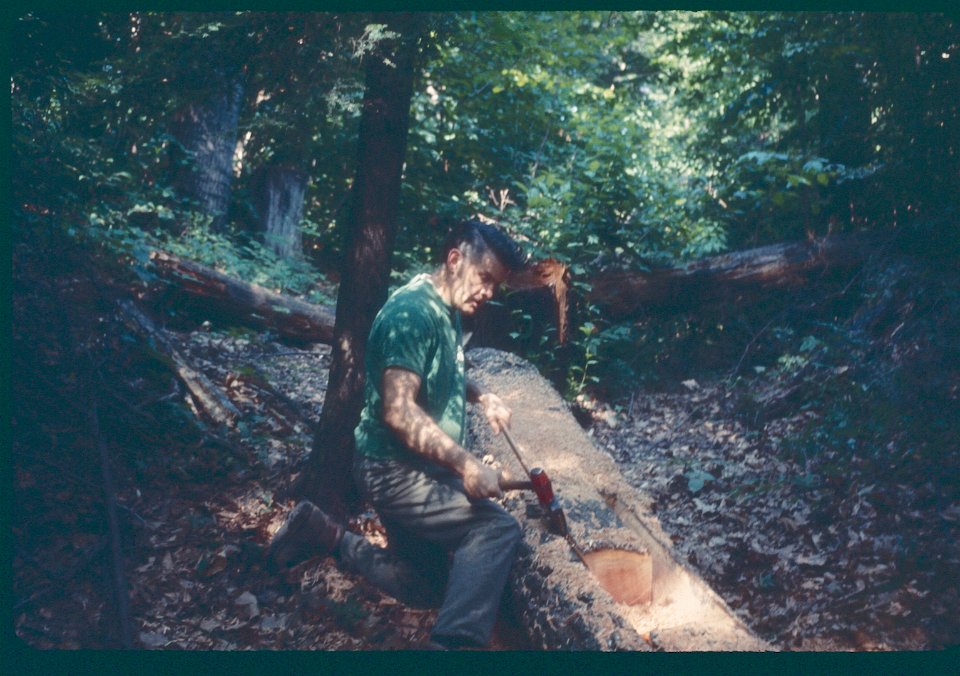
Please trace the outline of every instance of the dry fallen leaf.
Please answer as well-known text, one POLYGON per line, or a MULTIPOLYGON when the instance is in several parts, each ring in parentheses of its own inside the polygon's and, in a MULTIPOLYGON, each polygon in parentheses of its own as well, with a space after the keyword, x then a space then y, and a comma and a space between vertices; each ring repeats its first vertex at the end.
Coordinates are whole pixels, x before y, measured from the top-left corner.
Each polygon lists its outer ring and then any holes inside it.
POLYGON ((257 598, 250 591, 245 591, 234 601, 235 605, 242 606, 246 606, 249 614, 249 618, 252 619, 259 615, 259 610, 257 598))
POLYGON ((941 512, 940 517, 946 521, 955 522, 960 521, 960 503, 955 503, 941 512))
POLYGON ((150 631, 148 632, 140 632, 139 637, 140 642, 146 647, 151 648, 156 648, 164 646, 169 642, 168 637, 156 632, 150 631))

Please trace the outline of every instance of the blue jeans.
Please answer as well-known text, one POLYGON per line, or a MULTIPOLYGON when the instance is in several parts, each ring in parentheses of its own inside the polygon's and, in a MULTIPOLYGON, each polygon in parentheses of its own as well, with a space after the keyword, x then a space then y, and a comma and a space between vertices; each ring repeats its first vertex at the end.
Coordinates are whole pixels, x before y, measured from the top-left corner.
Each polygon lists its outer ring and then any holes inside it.
POLYGON ((490 638, 504 589, 521 535, 519 524, 505 509, 488 499, 472 500, 464 492, 462 480, 444 467, 413 457, 408 461, 358 459, 354 463, 354 476, 363 495, 376 509, 389 536, 390 548, 384 549, 371 544, 361 537, 347 533, 340 547, 340 559, 345 568, 361 574, 371 582, 401 600, 429 605, 440 603, 439 615, 431 633, 431 639, 444 643, 486 645, 490 638))

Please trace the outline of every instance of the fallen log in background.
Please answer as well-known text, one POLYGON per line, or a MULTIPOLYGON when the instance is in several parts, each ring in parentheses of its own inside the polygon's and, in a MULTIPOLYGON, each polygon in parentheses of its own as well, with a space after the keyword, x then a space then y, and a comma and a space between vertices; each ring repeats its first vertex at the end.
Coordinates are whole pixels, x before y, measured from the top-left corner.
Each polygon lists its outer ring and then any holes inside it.
POLYGON ((195 262, 183 259, 163 251, 154 251, 150 257, 159 276, 175 284, 178 289, 192 296, 202 298, 209 302, 211 308, 225 311, 276 331, 281 335, 295 340, 330 344, 333 339, 335 311, 332 307, 318 305, 276 293, 256 284, 247 283, 195 262))
POLYGON ((598 273, 591 278, 592 289, 587 298, 589 302, 596 303, 610 318, 621 319, 635 315, 645 307, 680 309, 711 301, 734 300, 771 290, 801 285, 814 274, 848 269, 862 264, 875 248, 878 241, 861 236, 848 235, 829 237, 810 241, 782 243, 705 258, 672 268, 655 269, 648 272, 635 270, 614 270, 598 273))
MULTIPOLYGON (((204 303, 206 311, 224 312, 235 318, 272 329, 287 338, 300 341, 330 344, 333 339, 335 318, 335 307, 314 304, 277 293, 258 285, 245 282, 198 263, 161 251, 153 251, 150 257, 157 275, 172 284, 172 289, 204 303)), ((568 330, 568 297, 570 276, 567 267, 553 258, 536 262, 507 280, 506 285, 512 291, 543 291, 551 298, 553 316, 557 329, 558 343, 564 344, 568 330)), ((497 319, 506 325, 511 320, 508 315, 497 319)))
MULTIPOLYGON (((645 507, 648 500, 628 484, 609 455, 596 449, 558 394, 529 362, 508 353, 481 347, 467 353, 471 378, 503 399, 513 412, 511 430, 528 467, 539 466, 546 471, 564 510, 571 534, 587 555, 596 554, 605 558, 603 565, 620 566, 617 556, 636 560, 635 604, 616 603, 601 581, 604 571, 591 562, 591 570, 575 555, 566 540, 549 532, 534 494, 509 492, 503 503, 518 518, 524 532, 509 584, 516 611, 534 649, 703 651, 708 650, 771 650, 771 646, 757 638, 696 573, 677 560, 656 518, 645 507)), ((479 454, 489 454, 518 478, 524 473, 504 439, 493 436, 481 413, 472 409, 470 420, 471 447, 479 454)))
POLYGON ((153 342, 158 350, 172 361, 175 373, 185 385, 203 412, 214 422, 232 427, 236 425, 240 417, 240 412, 223 392, 204 375, 189 365, 185 359, 174 346, 164 330, 159 327, 130 300, 120 300, 118 306, 127 323, 144 337, 153 342))

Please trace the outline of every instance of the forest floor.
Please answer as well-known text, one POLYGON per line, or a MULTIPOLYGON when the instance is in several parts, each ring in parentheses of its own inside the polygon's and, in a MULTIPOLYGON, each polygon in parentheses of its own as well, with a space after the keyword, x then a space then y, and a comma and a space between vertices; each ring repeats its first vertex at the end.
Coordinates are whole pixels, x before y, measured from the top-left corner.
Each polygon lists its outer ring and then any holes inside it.
MULTIPOLYGON (((11 372, 12 503, 10 537, 13 625, 22 642, 39 649, 92 649, 121 646, 120 609, 110 590, 123 587, 129 599, 130 637, 135 647, 174 650, 385 650, 414 648, 427 637, 436 611, 407 608, 319 554, 282 574, 271 569, 263 551, 296 502, 283 497, 310 450, 312 432, 324 401, 330 357, 329 346, 290 346, 266 330, 226 329, 167 313, 163 318, 171 344, 230 399, 241 415, 233 430, 206 423, 166 357, 120 320, 115 300, 130 296, 127 283, 112 284, 99 267, 23 244, 14 248, 11 372), (103 454, 112 466, 125 580, 111 573, 111 539, 105 516, 103 454)), ((839 447, 808 456, 790 441, 822 414, 820 398, 780 408, 762 424, 744 417, 742 385, 687 379, 616 402, 578 401, 573 413, 643 496, 671 538, 677 558, 693 567, 758 635, 782 650, 935 650, 960 643, 960 601, 955 580, 960 561, 959 449, 943 454, 861 452, 839 447)), ((792 386, 770 372, 749 382, 751 401, 777 401, 777 390, 792 386)), ((382 545, 385 540, 374 513, 367 511, 354 517, 349 527, 382 545)), ((523 648, 523 638, 507 620, 499 628, 493 649, 523 648)), ((911 338, 912 353, 893 343, 895 354, 915 362, 924 343, 911 338)), ((842 378, 847 366, 833 367, 829 373, 842 378)))
POLYGON ((960 636, 955 586, 948 584, 960 558, 956 539, 948 536, 960 517, 957 504, 942 504, 934 480, 936 468, 910 467, 897 472, 865 463, 858 469, 836 479, 820 473, 820 459, 797 461, 783 451, 785 440, 818 413, 807 410, 751 430, 732 414, 734 396, 722 383, 689 382, 674 393, 637 393, 618 416, 609 411, 592 428, 596 443, 616 460, 627 480, 650 499, 650 508, 672 540, 677 558, 690 564, 755 632, 783 650, 924 650, 956 645, 960 636))
MULTIPOLYGON (((780 442, 813 411, 775 420, 759 429, 746 428, 733 412, 732 395, 722 384, 686 381, 669 392, 638 391, 616 410, 598 402, 581 402, 590 434, 617 462, 628 480, 647 497, 680 558, 697 570, 756 633, 783 650, 914 650, 956 645, 960 632, 955 586, 943 586, 957 571, 958 541, 942 535, 960 519, 957 506, 938 501, 932 482, 916 482, 930 467, 892 475, 868 466, 836 483, 810 483, 810 465, 785 459, 780 442)), ((319 554, 281 575, 270 569, 263 550, 295 502, 280 498, 310 448, 310 429, 323 405, 330 352, 328 346, 292 347, 255 332, 221 332, 202 326, 170 333, 187 359, 227 393, 242 414, 239 428, 227 434, 202 433, 188 444, 117 464, 117 497, 124 523, 126 573, 135 644, 143 648, 194 650, 290 649, 295 650, 385 650, 414 648, 427 637, 436 611, 408 608, 337 567, 333 558, 319 554)), ((18 509, 14 516, 14 617, 17 636, 37 648, 98 648, 117 640, 106 581, 107 549, 95 480, 36 447, 26 453, 29 440, 23 436, 14 464, 18 509)), ((160 400, 190 402, 168 373, 167 391, 150 389, 148 374, 129 367, 122 376, 140 401, 132 406, 147 416, 160 400)), ((384 537, 372 512, 351 520, 351 528, 382 544, 384 537)), ((503 625, 493 649, 523 648, 522 639, 503 625)))

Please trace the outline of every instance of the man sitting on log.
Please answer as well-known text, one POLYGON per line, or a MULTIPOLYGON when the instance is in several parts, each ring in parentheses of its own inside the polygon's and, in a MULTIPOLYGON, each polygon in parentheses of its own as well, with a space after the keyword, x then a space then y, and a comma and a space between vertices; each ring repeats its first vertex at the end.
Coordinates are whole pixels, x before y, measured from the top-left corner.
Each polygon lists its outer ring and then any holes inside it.
POLYGON ((499 604, 521 535, 516 519, 490 498, 502 497, 498 473, 465 450, 467 400, 480 404, 495 434, 510 423, 511 411, 496 394, 484 392, 466 378, 460 315, 473 315, 494 293, 497 287, 524 264, 520 248, 501 229, 472 219, 458 224, 444 243, 440 266, 431 274, 419 275, 392 294, 374 321, 366 350, 365 404, 355 434, 354 476, 363 496, 375 507, 389 536, 390 549, 379 548, 335 523, 311 502, 300 502, 271 542, 270 557, 281 567, 312 549, 338 554, 342 567, 361 574, 388 593, 409 603, 441 606, 426 649, 484 646, 490 639, 499 604))

